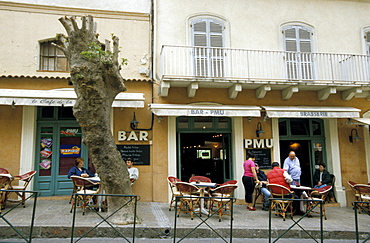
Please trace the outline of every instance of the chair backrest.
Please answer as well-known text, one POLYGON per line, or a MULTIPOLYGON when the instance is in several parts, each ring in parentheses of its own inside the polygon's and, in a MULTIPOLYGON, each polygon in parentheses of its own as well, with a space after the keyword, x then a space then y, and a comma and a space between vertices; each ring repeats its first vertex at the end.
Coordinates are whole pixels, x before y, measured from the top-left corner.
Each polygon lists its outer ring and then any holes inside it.
POLYGON ((10 185, 11 177, 4 175, 0 175, 0 189, 7 189, 7 186, 10 185))
POLYGON ((199 189, 199 188, 189 183, 185 182, 178 182, 175 184, 178 191, 183 195, 188 195, 198 191, 199 189))
POLYGON ((286 187, 278 184, 268 184, 267 186, 270 190, 272 194, 272 195, 277 196, 282 196, 290 194, 294 194, 294 192, 290 191, 289 188, 286 187))
POLYGON ((83 190, 87 188, 85 187, 89 187, 97 185, 97 183, 95 183, 85 178, 78 176, 71 176, 71 178, 73 182, 75 187, 81 188, 81 190, 83 190))
POLYGON ((190 182, 207 182, 211 183, 212 182, 210 178, 203 176, 194 176, 190 178, 189 181, 190 182))
POLYGON ((227 181, 221 184, 220 186, 227 185, 237 185, 238 183, 238 181, 236 180, 230 180, 228 181, 227 181))
POLYGON ((332 185, 334 188, 335 184, 335 175, 334 174, 330 174, 331 179, 331 183, 328 183, 328 185, 332 185))
POLYGON ((174 185, 178 182, 181 182, 181 180, 173 176, 168 176, 167 179, 169 183, 173 186, 176 186, 174 185))
POLYGON ((217 193, 222 195, 216 197, 232 197, 235 190, 238 186, 234 184, 229 184, 227 185, 222 185, 214 189, 211 189, 212 194, 213 193, 217 193))
POLYGON ((347 182, 350 186, 351 187, 353 188, 356 184, 356 183, 352 181, 349 181, 347 182))
POLYGON ((370 195, 370 185, 366 184, 357 184, 353 187, 359 192, 360 195, 370 195))
POLYGON ((30 171, 26 173, 18 176, 15 177, 17 177, 21 180, 25 182, 27 182, 31 181, 33 177, 37 172, 38 171, 30 171))
POLYGON ((331 190, 333 186, 326 186, 316 189, 320 194, 326 194, 331 190))
POLYGON ((8 170, 7 170, 4 168, 0 168, 0 174, 9 174, 8 170))

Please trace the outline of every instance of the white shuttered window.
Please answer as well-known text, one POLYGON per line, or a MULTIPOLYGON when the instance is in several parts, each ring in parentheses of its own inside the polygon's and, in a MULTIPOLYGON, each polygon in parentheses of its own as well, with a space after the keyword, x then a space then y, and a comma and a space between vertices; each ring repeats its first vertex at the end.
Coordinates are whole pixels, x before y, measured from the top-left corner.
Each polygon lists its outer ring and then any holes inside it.
POLYGON ((203 18, 192 21, 191 25, 192 31, 192 43, 194 47, 193 53, 194 59, 194 75, 204 77, 224 77, 224 50, 222 49, 224 46, 224 24, 221 22, 213 19, 203 18))
POLYGON ((312 44, 312 30, 306 27, 302 26, 286 26, 283 30, 284 37, 285 49, 288 53, 286 58, 287 62, 287 70, 288 78, 292 80, 313 80, 313 67, 312 44))

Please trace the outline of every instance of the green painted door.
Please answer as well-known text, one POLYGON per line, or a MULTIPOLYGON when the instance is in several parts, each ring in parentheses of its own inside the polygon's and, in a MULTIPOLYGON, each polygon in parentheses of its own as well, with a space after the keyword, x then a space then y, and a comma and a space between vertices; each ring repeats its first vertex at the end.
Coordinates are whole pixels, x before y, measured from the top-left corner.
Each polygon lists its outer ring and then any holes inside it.
POLYGON ((67 177, 68 172, 71 167, 75 166, 75 162, 76 157, 85 157, 86 149, 82 142, 82 137, 81 128, 75 123, 56 122, 58 123, 43 123, 38 125, 38 129, 36 159, 36 163, 35 167, 38 172, 37 175, 35 189, 42 192, 42 196, 67 195, 71 193, 72 189, 72 182, 67 177))

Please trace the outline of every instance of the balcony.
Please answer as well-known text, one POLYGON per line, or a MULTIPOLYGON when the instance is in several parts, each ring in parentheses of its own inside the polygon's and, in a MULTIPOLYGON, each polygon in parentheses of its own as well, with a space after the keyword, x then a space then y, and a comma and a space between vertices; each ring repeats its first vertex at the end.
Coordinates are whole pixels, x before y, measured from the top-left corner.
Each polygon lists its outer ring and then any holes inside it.
POLYGON ((229 98, 235 98, 242 89, 255 89, 257 98, 263 98, 267 91, 274 90, 282 90, 283 99, 289 99, 293 93, 303 90, 318 91, 318 99, 325 100, 331 94, 342 91, 342 99, 347 100, 368 90, 370 78, 370 56, 364 55, 320 53, 311 53, 253 50, 221 48, 210 48, 186 46, 165 46, 161 48, 161 96, 167 96, 170 87, 188 87, 188 97, 194 97, 197 88, 229 88, 229 98))

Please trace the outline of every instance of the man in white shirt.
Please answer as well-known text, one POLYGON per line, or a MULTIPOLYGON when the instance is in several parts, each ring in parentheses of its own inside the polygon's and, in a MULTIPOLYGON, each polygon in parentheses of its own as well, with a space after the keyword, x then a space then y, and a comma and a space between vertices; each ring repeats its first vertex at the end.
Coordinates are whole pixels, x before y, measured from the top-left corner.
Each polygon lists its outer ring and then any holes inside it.
POLYGON ((131 158, 127 158, 126 161, 126 163, 129 173, 131 185, 131 187, 134 183, 139 177, 139 172, 137 168, 132 166, 133 164, 132 160, 131 158))
POLYGON ((287 171, 291 176, 293 180, 292 185, 300 185, 301 168, 299 159, 296 156, 295 152, 293 151, 292 150, 289 154, 289 156, 285 159, 283 167, 283 169, 287 171))

